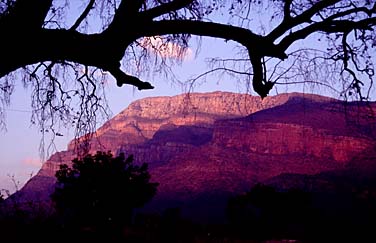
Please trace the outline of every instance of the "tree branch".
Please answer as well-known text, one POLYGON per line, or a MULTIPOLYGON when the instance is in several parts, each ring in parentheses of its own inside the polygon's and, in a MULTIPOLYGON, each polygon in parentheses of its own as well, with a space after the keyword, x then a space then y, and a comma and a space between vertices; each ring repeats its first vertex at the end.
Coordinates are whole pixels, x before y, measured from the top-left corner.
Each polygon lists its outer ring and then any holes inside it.
MULTIPOLYGON (((182 20, 165 20, 161 21, 152 21, 145 25, 138 26, 137 30, 130 28, 124 28, 120 25, 111 31, 116 31, 109 35, 105 32, 98 34, 92 34, 88 35, 70 30, 43 30, 40 35, 33 38, 24 46, 15 46, 15 40, 20 38, 13 35, 7 35, 7 43, 14 48, 5 51, 0 61, 0 76, 15 70, 16 68, 43 61, 54 61, 65 60, 89 66, 94 66, 110 72, 117 80, 118 85, 126 84, 130 84, 142 89, 149 89, 153 87, 149 83, 143 82, 136 78, 123 73, 119 68, 117 63, 119 63, 130 40, 135 40, 140 37, 170 34, 176 34, 187 33, 202 36, 210 36, 235 41, 245 46, 249 51, 249 53, 258 57, 267 56, 276 57, 282 59, 287 57, 285 53, 278 48, 272 43, 267 42, 262 36, 257 35, 246 29, 238 27, 222 24, 198 21, 182 20), (22 53, 23 59, 13 59, 15 49, 17 53, 22 53)), ((263 96, 267 92, 263 91, 259 94, 263 96)))
POLYGON ((345 16, 353 14, 362 12, 366 14, 370 17, 372 16, 372 14, 376 12, 376 2, 372 8, 373 9, 369 9, 365 7, 361 7, 357 8, 349 9, 345 11, 334 14, 325 19, 325 21, 334 20, 338 18, 345 17, 345 16))
POLYGON ((165 14, 181 9, 191 4, 194 0, 175 0, 158 6, 151 9, 145 11, 141 13, 141 16, 148 19, 153 19, 162 15, 165 14))
MULTIPOLYGON (((88 66, 94 66, 110 72, 117 81, 117 85, 128 84, 135 86, 140 90, 153 88, 150 83, 142 81, 135 77, 123 73, 120 69, 118 54, 118 49, 112 45, 112 40, 101 34, 94 34, 88 35, 70 30, 52 30, 46 29, 41 32, 39 36, 30 39, 28 43, 24 45, 18 45, 16 41, 11 38, 6 40, 5 44, 11 48, 3 50, 0 60, 0 77, 20 67, 44 61, 52 61, 52 63, 64 60, 82 64, 88 66), (23 59, 12 58, 17 53, 22 53, 23 59)), ((18 40, 20 38, 16 36, 11 36, 18 40)))
POLYGON ((318 31, 322 31, 328 33, 342 33, 349 32, 356 29, 372 30, 372 26, 376 26, 376 17, 372 17, 374 18, 370 18, 358 21, 340 20, 329 21, 325 21, 313 24, 290 34, 284 38, 282 40, 278 45, 281 49, 286 50, 290 45, 296 41, 301 39, 305 39, 309 35, 318 31))
POLYGON ((138 38, 145 36, 150 36, 170 34, 184 34, 184 33, 201 36, 205 36, 217 38, 221 38, 227 41, 230 40, 240 43, 250 51, 250 53, 262 53, 266 56, 270 56, 282 59, 287 58, 287 55, 282 51, 278 47, 261 36, 253 33, 252 31, 239 27, 223 24, 208 22, 185 20, 164 20, 160 21, 154 21, 143 27, 140 31, 138 38))
POLYGON ((347 33, 356 29, 371 30, 376 24, 375 10, 376 4, 372 4, 372 9, 344 4, 336 5, 341 0, 311 1, 315 3, 310 7, 306 7, 302 10, 294 11, 295 1, 285 0, 283 9, 284 17, 281 23, 271 32, 266 36, 257 35, 248 29, 227 24, 180 19, 152 21, 156 18, 184 8, 190 10, 194 0, 183 0, 157 1, 160 5, 146 11, 145 0, 122 0, 109 27, 103 33, 86 35, 75 31, 88 15, 90 11, 95 6, 95 0, 90 0, 84 10, 69 30, 59 29, 42 29, 43 21, 52 5, 52 0, 17 0, 14 9, 0 19, 0 29, 2 37, 2 46, 4 46, 0 60, 0 77, 27 65, 45 61, 56 62, 65 61, 79 63, 88 66, 94 66, 110 72, 116 79, 119 86, 126 84, 135 85, 139 90, 153 88, 151 84, 129 75, 120 70, 119 62, 123 58, 126 48, 133 42, 142 37, 162 35, 174 35, 185 34, 220 38, 237 42, 245 47, 248 51, 253 69, 253 88, 261 97, 265 97, 273 86, 273 82, 266 80, 262 61, 265 56, 277 58, 282 60, 287 58, 286 51, 289 46, 296 41, 305 38, 314 32, 337 33, 347 33), (28 38, 21 46, 18 41, 28 38), (277 44, 273 43, 279 38, 283 39, 277 44), (303 11, 300 15, 293 13, 303 11), (297 30, 290 34, 286 32, 297 30), (31 19, 26 19, 29 14, 31 19), (319 13, 325 10, 325 14, 319 13), (359 13, 356 17, 350 18, 359 13), (344 19, 347 15, 348 19, 344 19))
POLYGON ((284 7, 284 20, 286 20, 286 21, 290 19, 291 17, 291 12, 290 8, 293 0, 285 0, 284 7))
MULTIPOLYGON (((280 25, 278 26, 271 32, 267 35, 268 39, 274 41, 288 31, 297 26, 306 22, 311 22, 311 18, 317 13, 322 10, 340 1, 341 0, 326 0, 324 1, 320 1, 312 6, 312 7, 305 11, 301 14, 293 18, 284 18, 280 25)), ((285 13, 288 10, 284 9, 285 13)), ((286 8, 286 4, 285 7, 286 8)))
POLYGON ((252 57, 250 58, 253 70, 253 76, 252 83, 254 91, 258 93, 261 97, 261 98, 265 98, 273 87, 274 83, 266 80, 264 78, 263 66, 262 64, 261 57, 255 56, 253 56, 249 55, 252 57))
POLYGON ((120 88, 123 84, 127 84, 132 85, 138 88, 138 90, 140 90, 153 89, 154 87, 148 82, 141 81, 141 80, 136 77, 129 75, 123 72, 120 68, 111 67, 106 69, 109 71, 117 81, 117 84, 120 88))
POLYGON ((140 8, 142 7, 145 1, 146 0, 122 0, 118 8, 115 12, 115 16, 114 16, 113 20, 107 29, 106 32, 116 32, 121 28, 125 29, 125 27, 127 24, 132 26, 136 24, 137 26, 138 19, 137 19, 140 8))
POLYGON ((23 31, 29 31, 37 29, 42 27, 44 23, 44 19, 47 17, 48 12, 52 5, 52 0, 17 0, 14 4, 9 10, 9 14, 2 16, 0 25, 1 29, 6 28, 14 31, 19 28, 22 28, 23 31))
POLYGON ((70 30, 74 30, 77 29, 82 22, 88 15, 90 11, 93 7, 95 3, 95 0, 90 0, 90 1, 85 9, 79 17, 75 22, 70 29, 70 30))

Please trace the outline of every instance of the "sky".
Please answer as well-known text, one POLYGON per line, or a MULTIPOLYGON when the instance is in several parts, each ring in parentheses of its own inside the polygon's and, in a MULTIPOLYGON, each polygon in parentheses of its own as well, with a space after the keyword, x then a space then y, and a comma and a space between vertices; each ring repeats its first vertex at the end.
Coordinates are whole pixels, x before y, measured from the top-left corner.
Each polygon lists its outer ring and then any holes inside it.
MULTIPOLYGON (((20 189, 29 178, 38 172, 44 161, 40 154, 40 144, 42 137, 37 126, 31 126, 30 90, 23 88, 21 82, 16 82, 15 91, 11 98, 11 104, 6 110, 6 119, 7 129, 0 131, 0 189, 6 189, 12 192, 17 189, 20 189)), ((114 80, 110 77, 107 83, 106 92, 110 108, 113 115, 117 114, 128 106, 131 102, 141 98, 155 96, 170 96, 180 94, 186 91, 186 88, 162 76, 152 76, 151 82, 155 88, 151 90, 138 91, 132 87, 125 85, 121 88, 117 87, 114 80)), ((207 57, 232 57, 239 51, 233 43, 211 38, 203 38, 201 44, 199 53, 197 56, 194 50, 188 50, 187 55, 180 66, 175 66, 173 70, 180 80, 187 80, 208 70, 207 57)), ((247 89, 245 82, 239 82, 227 76, 223 77, 217 76, 208 76, 205 82, 199 81, 193 91, 198 92, 208 92, 220 90, 243 93, 248 92, 254 95, 254 92, 247 89)), ((278 86, 272 90, 271 95, 279 93, 296 91, 301 92, 315 92, 330 96, 336 96, 325 89, 313 89, 307 86, 278 86)), ((56 137, 54 143, 56 151, 60 151, 65 150, 69 141, 73 139, 74 135, 74 130, 64 129, 63 136, 56 137)))

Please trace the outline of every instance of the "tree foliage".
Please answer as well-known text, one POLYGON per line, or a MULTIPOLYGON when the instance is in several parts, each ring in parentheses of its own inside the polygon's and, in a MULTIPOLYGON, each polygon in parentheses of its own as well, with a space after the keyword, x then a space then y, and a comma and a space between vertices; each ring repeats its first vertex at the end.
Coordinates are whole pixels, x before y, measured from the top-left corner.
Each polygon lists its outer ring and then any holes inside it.
MULTIPOLYGON (((287 190, 276 189, 271 186, 260 184, 256 184, 251 190, 244 194, 233 197, 229 200, 226 213, 228 218, 229 226, 234 234, 244 238, 257 239, 294 239, 311 242, 318 242, 324 239, 328 242, 346 241, 366 241, 374 237, 373 230, 375 226, 374 218, 376 210, 374 202, 374 183, 363 179, 361 183, 351 176, 344 178, 336 178, 324 179, 327 183, 323 188, 311 190, 296 189, 292 188, 287 190), (368 196, 363 196, 366 190, 368 196), (344 185, 348 183, 349 187, 344 185)), ((322 181, 324 177, 320 178, 322 181)))
POLYGON ((158 184, 150 182, 150 176, 146 163, 140 166, 134 165, 132 156, 125 158, 124 153, 114 158, 111 153, 98 152, 94 155, 88 155, 82 159, 74 159, 71 168, 64 164, 60 168, 56 173, 57 181, 54 192, 51 196, 56 206, 58 214, 62 216, 65 221, 71 224, 76 223, 80 225, 95 226, 99 224, 123 224, 128 223, 131 218, 132 210, 143 205, 152 199, 156 192, 158 184))
POLYGON ((281 237, 279 234, 288 234, 284 237, 295 237, 298 235, 288 235, 294 231, 300 231, 297 225, 306 226, 307 222, 312 221, 313 210, 311 206, 311 197, 310 193, 299 190, 292 189, 285 192, 278 192, 273 187, 260 184, 256 184, 250 191, 243 195, 239 195, 230 199, 228 205, 227 212, 228 220, 238 234, 246 237, 249 236, 262 239, 268 239, 276 236, 281 237))
POLYGON ((358 99, 367 99, 370 95, 374 77, 374 66, 373 62, 375 42, 376 2, 369 0, 272 0, 267 1, 251 0, 91 0, 79 2, 75 1, 31 0, 1 0, 0 5, 0 27, 2 50, 0 61, 0 97, 3 104, 8 104, 17 77, 21 77, 24 85, 33 88, 32 103, 34 112, 33 121, 43 128, 53 128, 56 123, 69 126, 73 120, 79 136, 95 129, 97 112, 107 113, 104 90, 106 75, 115 77, 118 86, 131 85, 141 90, 154 88, 150 83, 139 79, 142 72, 160 70, 164 65, 168 71, 171 63, 165 53, 172 46, 177 56, 183 56, 190 43, 191 36, 218 38, 238 44, 241 51, 231 59, 215 58, 212 71, 222 71, 250 79, 254 91, 264 98, 275 85, 304 82, 313 82, 337 89, 345 97, 356 95, 358 99), (326 44, 322 47, 316 47, 322 42, 326 44), (222 15, 222 21, 217 19, 222 15), (21 70, 18 76, 16 70, 21 70), (78 15, 74 10, 79 9, 78 15))

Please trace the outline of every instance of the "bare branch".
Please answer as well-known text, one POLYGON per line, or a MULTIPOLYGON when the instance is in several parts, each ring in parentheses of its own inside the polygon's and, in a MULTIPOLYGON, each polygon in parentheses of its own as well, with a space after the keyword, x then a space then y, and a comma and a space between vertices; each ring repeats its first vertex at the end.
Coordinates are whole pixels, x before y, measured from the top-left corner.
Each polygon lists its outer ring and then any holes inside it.
POLYGON ((265 98, 273 87, 274 83, 270 81, 265 80, 264 78, 263 65, 260 57, 251 56, 251 61, 253 69, 253 78, 252 82, 254 91, 258 93, 261 97, 261 98, 265 98))
POLYGON ((21 28, 25 31, 29 31, 37 29, 42 27, 47 14, 49 10, 52 5, 52 0, 17 0, 10 8, 8 11, 9 13, 4 16, 2 16, 0 24, 0 28, 9 28, 9 30, 21 28))
POLYGON ((291 17, 291 12, 290 8, 293 1, 294 0, 286 0, 284 4, 284 17, 285 21, 288 21, 291 17))
POLYGON ((167 13, 171 12, 176 11, 185 7, 192 3, 195 0, 173 0, 175 1, 168 2, 148 10, 142 12, 141 16, 147 19, 153 19, 167 13))
POLYGON ((74 30, 77 29, 82 22, 88 15, 90 11, 93 7, 95 3, 95 0, 90 0, 90 1, 85 9, 81 14, 79 17, 71 27, 70 30, 74 30))
POLYGON ((376 2, 372 8, 373 9, 369 9, 365 7, 361 7, 349 9, 345 11, 334 14, 330 16, 325 19, 327 21, 334 20, 343 17, 353 14, 361 13, 362 12, 366 14, 370 17, 371 17, 374 12, 375 14, 376 8, 376 2))
POLYGON ((254 52, 261 53, 266 56, 271 56, 283 59, 287 58, 287 55, 279 48, 271 42, 259 35, 255 34, 250 30, 234 26, 223 24, 208 22, 197 21, 181 20, 167 21, 161 20, 163 21, 156 21, 152 22, 143 28, 139 35, 148 36, 186 33, 201 36, 215 37, 225 39, 226 41, 231 40, 239 43, 246 47, 250 52, 252 55, 254 52))
MULTIPOLYGON (((275 28, 272 32, 268 34, 268 38, 273 41, 274 41, 288 31, 297 26, 306 22, 311 22, 311 18, 317 13, 326 8, 340 1, 341 0, 327 0, 325 1, 320 1, 301 14, 293 18, 284 18, 281 24, 275 28)), ((285 8, 285 12, 287 12, 286 7, 287 3, 286 2, 285 8)))
POLYGON ((154 87, 148 82, 141 81, 141 80, 136 77, 126 74, 118 68, 111 68, 107 70, 113 75, 117 82, 117 84, 120 88, 123 84, 129 84, 134 86, 138 88, 138 90, 153 89, 154 87))
POLYGON ((374 18, 370 18, 358 21, 339 20, 331 21, 325 21, 313 24, 309 26, 297 31, 290 34, 281 40, 278 45, 281 49, 285 50, 292 44, 298 40, 304 39, 314 32, 320 31, 328 33, 332 33, 349 32, 357 29, 372 30, 372 26, 376 26, 376 17, 372 17, 374 18))
MULTIPOLYGON (((4 48, 0 62, 0 78, 21 67, 38 63, 45 63, 29 73, 33 80, 43 70, 47 71, 42 76, 47 79, 34 80, 46 95, 56 92, 64 96, 64 91, 56 80, 58 75, 52 72, 55 63, 60 65, 64 63, 79 64, 89 68, 93 67, 108 71, 115 77, 118 85, 129 84, 141 90, 153 88, 151 84, 128 74, 134 71, 121 70, 119 63, 131 60, 137 64, 146 57, 155 57, 159 65, 166 65, 165 58, 153 49, 145 48, 136 54, 128 51, 141 42, 140 38, 159 36, 164 39, 163 45, 155 45, 156 49, 175 44, 183 50, 188 47, 188 42, 191 35, 219 38, 236 42, 244 47, 249 58, 248 64, 244 64, 244 73, 253 72, 253 89, 264 98, 273 86, 273 80, 267 80, 275 75, 285 75, 295 68, 268 69, 267 66, 275 64, 275 62, 267 63, 267 58, 280 61, 287 59, 286 51, 293 43, 306 38, 313 33, 325 34, 329 44, 333 42, 334 49, 332 53, 331 61, 344 64, 339 70, 347 72, 336 72, 344 80, 352 75, 348 69, 369 77, 372 84, 373 70, 365 61, 370 59, 367 49, 375 45, 376 3, 357 1, 331 0, 320 1, 286 0, 270 5, 278 8, 271 18, 283 16, 282 21, 276 26, 270 25, 273 30, 266 36, 259 34, 257 27, 253 28, 251 9, 262 1, 235 1, 240 10, 234 15, 229 12, 234 10, 233 5, 228 11, 229 16, 243 20, 234 25, 210 22, 210 13, 219 8, 217 0, 209 7, 205 1, 185 0, 117 0, 99 1, 91 0, 75 22, 68 30, 60 28, 54 29, 49 25, 39 24, 41 17, 45 18, 53 0, 17 0, 14 9, 0 18, 0 29, 4 48), (107 22, 102 27, 105 31, 95 34, 85 34, 75 31, 89 14, 91 9, 100 10, 104 5, 107 10, 107 22), (339 39, 346 33, 354 33, 353 41, 362 45, 358 48, 346 42, 342 49, 339 39), (31 21, 32 28, 24 25, 26 13, 36 18, 31 21), (29 40, 21 45, 15 43, 26 38, 29 40), (17 14, 18 5, 22 11, 25 16, 17 14), (360 57, 364 63, 358 65, 360 57), (247 19, 247 25, 242 17, 247 19), (208 19, 203 20, 206 15, 208 19)), ((76 75, 83 90, 89 87, 89 95, 96 83, 90 73, 86 72, 84 76, 76 75)), ((47 20, 55 21, 53 7, 47 20)), ((316 60, 309 60, 307 65, 317 65, 316 60)), ((240 68, 233 71, 243 73, 240 68)), ((267 29, 262 29, 261 33, 265 33, 267 29)), ((47 101, 42 97, 40 101, 47 101)))
POLYGON ((133 26, 135 21, 138 21, 136 17, 138 14, 140 9, 144 3, 144 0, 122 0, 118 8, 115 12, 115 15, 113 20, 106 31, 111 33, 118 32, 119 29, 123 29, 124 28, 124 24, 128 23, 132 23, 133 26))

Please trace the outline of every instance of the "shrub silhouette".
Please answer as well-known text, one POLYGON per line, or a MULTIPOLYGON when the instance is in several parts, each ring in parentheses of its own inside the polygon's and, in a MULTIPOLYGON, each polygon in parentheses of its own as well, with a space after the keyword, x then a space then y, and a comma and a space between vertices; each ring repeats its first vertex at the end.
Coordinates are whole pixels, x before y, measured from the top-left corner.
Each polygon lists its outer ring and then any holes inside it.
POLYGON ((230 199, 227 208, 227 216, 233 231, 243 237, 250 238, 261 239, 282 238, 286 237, 301 238, 303 233, 301 227, 307 225, 312 217, 313 209, 311 206, 311 197, 310 193, 295 189, 282 192, 276 190, 273 187, 261 184, 256 184, 250 191, 243 195, 239 195, 230 199))
POLYGON ((64 164, 60 168, 56 173, 57 182, 55 186, 55 191, 51 196, 56 208, 58 216, 64 225, 68 227, 76 226, 83 227, 88 227, 95 230, 96 227, 103 229, 109 226, 112 228, 130 223, 133 209, 142 206, 153 198, 156 192, 158 183, 151 183, 147 164, 143 164, 139 166, 133 164, 133 155, 126 158, 123 153, 115 157, 109 152, 98 152, 94 155, 89 155, 82 159, 73 159, 72 169, 64 164))

